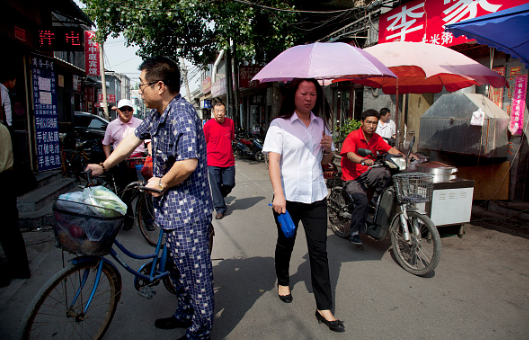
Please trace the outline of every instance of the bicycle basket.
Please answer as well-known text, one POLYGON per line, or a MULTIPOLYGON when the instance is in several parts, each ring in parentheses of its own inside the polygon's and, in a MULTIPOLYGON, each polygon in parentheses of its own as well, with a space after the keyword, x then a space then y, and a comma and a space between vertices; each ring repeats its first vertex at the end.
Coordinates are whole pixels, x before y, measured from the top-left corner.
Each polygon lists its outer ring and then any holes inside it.
POLYGON ((55 216, 54 230, 56 241, 56 246, 72 253, 91 256, 99 256, 108 254, 123 222, 124 216, 115 210, 78 202, 59 199, 55 199, 53 206, 54 218, 55 216))
POLYGON ((393 176, 394 185, 398 201, 401 203, 422 203, 431 201, 433 190, 433 175, 425 173, 413 172, 411 173, 401 173, 393 176))

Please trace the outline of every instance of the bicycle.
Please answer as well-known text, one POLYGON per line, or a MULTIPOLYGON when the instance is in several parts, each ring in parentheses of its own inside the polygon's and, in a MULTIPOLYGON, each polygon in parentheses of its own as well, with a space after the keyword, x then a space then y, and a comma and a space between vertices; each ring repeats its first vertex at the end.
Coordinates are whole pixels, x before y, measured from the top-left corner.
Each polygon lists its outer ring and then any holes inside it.
MULTIPOLYGON (((168 258, 167 247, 163 245, 164 231, 160 229, 158 239, 154 253, 141 255, 132 252, 115 239, 124 217, 110 209, 85 205, 90 209, 96 209, 110 215, 100 219, 94 225, 101 227, 101 224, 106 224, 104 230, 112 230, 99 243, 82 239, 75 228, 65 236, 64 225, 69 226, 72 217, 86 220, 85 231, 89 234, 89 220, 95 217, 66 211, 57 204, 57 199, 54 206, 56 221, 54 228, 60 247, 65 251, 81 255, 71 260, 72 265, 63 269, 54 275, 41 289, 36 295, 26 313, 22 339, 62 339, 76 337, 92 339, 101 339, 109 327, 121 296, 122 281, 118 268, 104 256, 109 254, 124 268, 135 276, 134 286, 140 295, 148 299, 152 298, 156 292, 152 289, 162 281, 166 289, 172 294, 176 294, 176 290, 170 278, 170 274, 178 278, 178 270, 168 258), (136 270, 132 269, 116 252, 113 246, 117 247, 128 257, 139 260, 149 260, 136 270), (71 219, 64 219, 64 215, 70 215, 71 219), (89 246, 82 248, 86 242, 90 242, 89 246)), ((209 237, 209 253, 211 254, 214 232, 212 224, 210 224, 209 237)), ((141 186, 138 190, 149 190, 141 186)))
MULTIPOLYGON (((369 208, 369 213, 366 219, 363 232, 375 240, 384 240, 389 230, 392 245, 396 260, 404 270, 415 275, 422 276, 432 272, 438 265, 441 255, 441 242, 439 233, 435 225, 427 215, 416 207, 416 203, 422 203, 430 201, 432 197, 433 187, 432 181, 433 175, 414 172, 398 172, 406 169, 406 159, 410 156, 408 151, 408 157, 399 157, 385 154, 383 158, 376 161, 374 167, 387 167, 392 174, 393 185, 386 187, 379 196, 375 206, 369 208)), ((351 220, 354 207, 354 200, 345 189, 345 184, 342 180, 341 185, 336 185, 331 191, 327 201, 328 216, 331 227, 334 233, 341 238, 349 239, 352 233, 351 226, 351 220)), ((371 151, 364 149, 359 149, 359 155, 363 157, 371 155, 371 151)))

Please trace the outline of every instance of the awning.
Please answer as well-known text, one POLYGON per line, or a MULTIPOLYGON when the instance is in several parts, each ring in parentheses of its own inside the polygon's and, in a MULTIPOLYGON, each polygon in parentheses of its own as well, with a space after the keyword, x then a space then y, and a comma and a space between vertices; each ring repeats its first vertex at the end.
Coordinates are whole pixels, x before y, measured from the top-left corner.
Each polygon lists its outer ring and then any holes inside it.
POLYGON ((509 54, 516 58, 519 58, 529 69, 529 3, 493 13, 453 24, 446 25, 445 31, 452 32, 456 38, 463 34, 469 39, 475 39, 478 43, 487 45, 501 51, 509 54))

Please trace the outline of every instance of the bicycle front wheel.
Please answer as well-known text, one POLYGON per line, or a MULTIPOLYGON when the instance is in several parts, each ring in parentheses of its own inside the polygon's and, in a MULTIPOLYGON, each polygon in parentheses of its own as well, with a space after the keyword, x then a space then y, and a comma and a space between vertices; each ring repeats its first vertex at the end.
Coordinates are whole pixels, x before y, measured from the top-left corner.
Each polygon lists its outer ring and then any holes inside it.
POLYGON ((403 234, 403 229, 401 223, 400 214, 397 214, 393 220, 391 227, 391 241, 395 256, 400 265, 407 271, 415 275, 422 276, 432 272, 437 266, 440 260, 441 252, 441 242, 439 233, 436 227, 429 217, 413 211, 407 211, 408 218, 409 240, 407 241, 403 234))
POLYGON ((141 193, 138 198, 137 202, 136 211, 136 219, 140 230, 142 234, 148 243, 156 247, 158 240, 160 231, 158 226, 155 223, 155 216, 153 204, 153 199, 152 195, 145 193, 141 193))
POLYGON ((331 193, 327 201, 327 210, 328 214, 329 222, 334 233, 338 236, 342 238, 349 238, 352 232, 351 229, 351 220, 345 217, 344 213, 346 213, 349 206, 351 202, 345 198, 347 194, 341 187, 336 187, 331 190, 331 193))
POLYGON ((114 315, 120 298, 121 290, 121 278, 119 272, 112 266, 107 263, 103 264, 101 276, 94 295, 88 309, 85 311, 86 305, 94 287, 100 259, 93 259, 61 270, 44 285, 32 302, 25 316, 26 323, 23 330, 22 339, 101 339, 107 330, 114 315))

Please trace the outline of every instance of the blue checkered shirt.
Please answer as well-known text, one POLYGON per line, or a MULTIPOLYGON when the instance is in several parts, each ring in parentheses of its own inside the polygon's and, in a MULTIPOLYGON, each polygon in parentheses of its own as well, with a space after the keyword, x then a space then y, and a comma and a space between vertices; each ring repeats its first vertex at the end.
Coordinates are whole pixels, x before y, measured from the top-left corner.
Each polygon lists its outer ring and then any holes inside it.
POLYGON ((164 229, 170 230, 180 228, 186 225, 211 216, 213 208, 208 179, 207 160, 207 148, 201 122, 194 107, 178 94, 170 103, 162 114, 153 108, 141 125, 136 128, 135 135, 141 139, 151 139, 153 156, 153 175, 160 178, 169 171, 175 162, 195 158, 199 160, 196 170, 184 181, 179 185, 169 188, 163 196, 154 199, 154 206, 156 222, 164 229))

